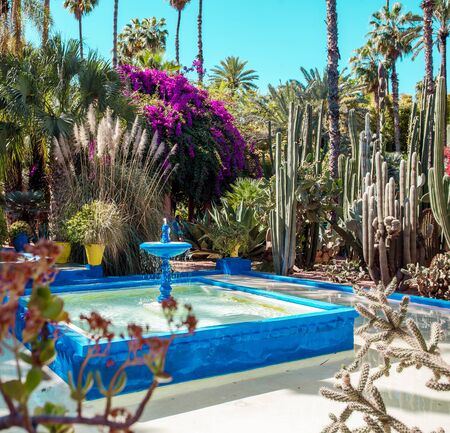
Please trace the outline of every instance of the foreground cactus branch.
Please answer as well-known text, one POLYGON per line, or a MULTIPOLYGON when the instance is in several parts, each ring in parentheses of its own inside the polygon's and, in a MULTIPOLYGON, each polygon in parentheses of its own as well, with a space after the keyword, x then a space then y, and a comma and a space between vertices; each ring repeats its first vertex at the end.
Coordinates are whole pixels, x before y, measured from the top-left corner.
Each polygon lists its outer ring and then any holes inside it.
MULTIPOLYGON (((428 343, 413 320, 407 317, 409 298, 404 296, 397 309, 389 303, 388 298, 396 289, 397 283, 395 278, 387 287, 382 284, 367 291, 357 286, 354 288, 356 293, 367 301, 369 305, 357 304, 356 309, 367 321, 357 329, 356 334, 361 336, 364 342, 356 354, 354 362, 340 371, 335 377, 340 381, 335 385, 335 389, 321 388, 320 392, 322 396, 334 401, 346 403, 345 409, 338 415, 330 414, 331 422, 321 433, 337 433, 361 432, 390 433, 394 431, 401 433, 422 433, 418 428, 406 426, 403 422, 390 415, 380 392, 374 383, 383 376, 388 376, 395 362, 399 373, 409 367, 430 369, 431 377, 424 386, 439 391, 450 391, 450 366, 440 354, 439 344, 443 339, 443 332, 439 323, 432 323, 430 340, 428 343), (376 348, 382 360, 381 366, 375 369, 365 362, 365 357, 371 348, 376 348), (352 431, 346 423, 354 412, 362 414, 365 425, 352 431), (356 371, 360 366, 360 377, 357 385, 352 384, 350 373, 356 371)), ((441 428, 437 432, 444 432, 441 428)))

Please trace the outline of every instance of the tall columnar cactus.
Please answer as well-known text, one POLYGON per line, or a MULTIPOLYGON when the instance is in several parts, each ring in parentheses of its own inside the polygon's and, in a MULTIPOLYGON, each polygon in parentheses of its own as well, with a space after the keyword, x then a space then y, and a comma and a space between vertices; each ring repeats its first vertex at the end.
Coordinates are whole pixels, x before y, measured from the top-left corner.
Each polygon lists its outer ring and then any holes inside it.
POLYGON ((287 143, 283 156, 282 147, 281 133, 276 134, 275 169, 275 187, 276 205, 275 209, 271 211, 270 218, 270 223, 272 235, 272 245, 274 269, 277 274, 287 275, 289 270, 295 265, 296 243, 296 225, 297 203, 296 193, 297 181, 297 173, 299 162, 299 150, 298 141, 300 133, 301 115, 299 107, 294 108, 292 103, 289 112, 289 118, 287 136, 287 143))
MULTIPOLYGON (((387 164, 383 159, 379 151, 375 157, 375 181, 370 183, 369 172, 366 176, 366 188, 363 194, 362 203, 362 233, 363 253, 371 278, 376 282, 380 281, 384 284, 388 284, 399 272, 403 267, 410 263, 415 263, 424 255, 420 250, 420 245, 417 241, 418 213, 419 202, 417 192, 418 185, 417 181, 418 177, 414 168, 408 176, 412 180, 408 189, 406 183, 406 163, 402 161, 400 169, 400 187, 398 192, 394 178, 388 179, 387 164)), ((417 153, 412 153, 413 166, 416 167, 417 161, 417 153)))
POLYGON ((435 218, 442 231, 448 247, 450 247, 450 177, 445 174, 444 163, 445 132, 446 124, 446 104, 445 79, 441 77, 437 80, 436 97, 436 101, 434 133, 434 148, 432 166, 429 170, 429 188, 431 207, 435 218))

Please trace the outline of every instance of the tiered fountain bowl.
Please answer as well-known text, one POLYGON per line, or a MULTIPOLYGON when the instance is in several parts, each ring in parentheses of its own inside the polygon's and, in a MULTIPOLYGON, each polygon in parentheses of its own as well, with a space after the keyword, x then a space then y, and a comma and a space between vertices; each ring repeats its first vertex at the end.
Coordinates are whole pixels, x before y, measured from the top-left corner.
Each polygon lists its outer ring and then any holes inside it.
POLYGON ((193 246, 187 242, 170 242, 170 228, 165 218, 162 228, 162 236, 160 242, 145 242, 140 244, 140 248, 145 251, 154 256, 162 258, 161 277, 160 294, 157 301, 161 303, 161 302, 170 298, 172 289, 171 284, 171 273, 169 259, 184 253, 193 246))

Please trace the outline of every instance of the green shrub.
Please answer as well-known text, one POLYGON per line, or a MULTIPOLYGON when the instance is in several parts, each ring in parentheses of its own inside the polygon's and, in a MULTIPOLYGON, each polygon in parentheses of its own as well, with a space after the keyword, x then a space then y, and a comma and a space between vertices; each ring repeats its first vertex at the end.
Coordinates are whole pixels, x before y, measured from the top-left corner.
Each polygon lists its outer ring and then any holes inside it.
POLYGON ((66 222, 68 239, 72 242, 82 244, 108 244, 112 242, 116 243, 122 236, 123 219, 117 206, 113 203, 109 203, 98 201, 94 201, 86 204, 71 218, 66 222))
POLYGON ((0 249, 3 245, 8 239, 8 230, 6 221, 4 213, 1 209, 0 211, 0 249))
POLYGON ((11 241, 17 236, 22 233, 25 233, 30 238, 33 234, 32 230, 30 226, 27 222, 19 220, 10 225, 9 230, 9 237, 11 241))

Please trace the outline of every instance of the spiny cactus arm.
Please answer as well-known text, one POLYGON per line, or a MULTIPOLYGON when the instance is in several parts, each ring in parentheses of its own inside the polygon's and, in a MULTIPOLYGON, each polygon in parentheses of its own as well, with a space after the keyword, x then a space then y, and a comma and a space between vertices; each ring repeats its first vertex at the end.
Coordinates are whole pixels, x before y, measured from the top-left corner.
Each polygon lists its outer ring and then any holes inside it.
POLYGON ((445 78, 439 77, 437 83, 435 105, 435 127, 433 160, 432 163, 433 168, 429 170, 430 190, 430 200, 433 213, 440 227, 448 245, 450 245, 450 209, 448 185, 448 180, 446 180, 444 165, 445 130, 446 126, 446 117, 445 117, 447 101, 445 87, 445 78))
POLYGON ((323 119, 324 103, 322 100, 320 107, 318 115, 318 121, 316 133, 315 156, 315 167, 316 175, 319 175, 321 171, 321 151, 322 137, 323 119))

